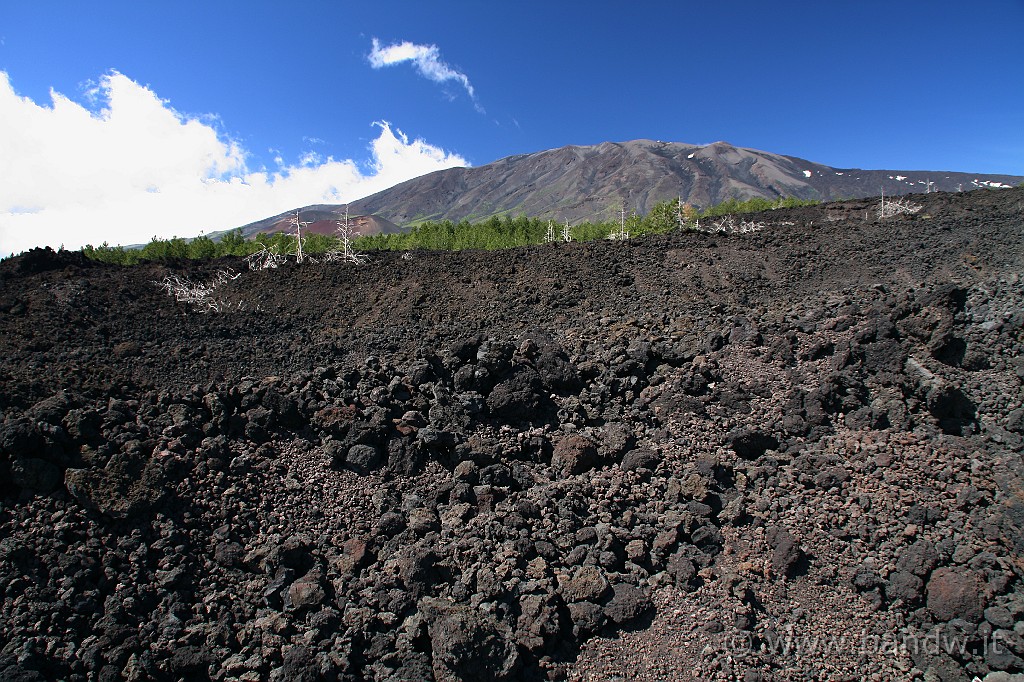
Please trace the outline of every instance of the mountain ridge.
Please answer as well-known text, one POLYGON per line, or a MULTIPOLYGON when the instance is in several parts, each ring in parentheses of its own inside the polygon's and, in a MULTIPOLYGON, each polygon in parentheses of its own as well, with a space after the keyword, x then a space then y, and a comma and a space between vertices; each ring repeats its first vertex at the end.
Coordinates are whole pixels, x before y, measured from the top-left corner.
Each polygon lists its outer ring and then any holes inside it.
MULTIPOLYGON (((954 191, 988 187, 1009 187, 1024 181, 1024 176, 919 170, 871 170, 833 167, 797 157, 735 146, 722 141, 701 145, 641 139, 622 142, 604 142, 594 145, 568 145, 549 150, 509 156, 479 167, 461 167, 436 171, 347 204, 352 216, 372 216, 386 222, 378 231, 390 231, 429 220, 476 221, 495 216, 523 214, 573 223, 613 219, 623 207, 629 212, 646 213, 657 203, 678 198, 701 209, 731 199, 798 197, 802 199, 829 200, 933 191, 954 191)), ((300 210, 327 210, 342 216, 347 206, 317 205, 300 210)), ((247 234, 255 223, 242 227, 247 234)))

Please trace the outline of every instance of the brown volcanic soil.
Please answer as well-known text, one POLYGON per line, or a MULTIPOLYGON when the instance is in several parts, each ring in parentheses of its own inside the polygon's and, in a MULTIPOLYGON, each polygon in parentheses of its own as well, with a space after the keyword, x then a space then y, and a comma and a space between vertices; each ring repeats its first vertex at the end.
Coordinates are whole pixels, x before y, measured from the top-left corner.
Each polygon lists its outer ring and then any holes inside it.
POLYGON ((39 250, 0 263, 0 588, 0 679, 347 679, 995 679, 1024 670, 1024 486, 1022 480, 1024 297, 1024 190, 913 196, 923 211, 880 223, 869 200, 762 214, 763 230, 747 234, 688 233, 616 243, 567 244, 490 253, 372 254, 370 264, 308 263, 249 273, 239 261, 110 267, 39 250), (244 274, 214 290, 221 312, 205 312, 167 296, 155 283, 174 273, 201 283, 228 266, 244 274))

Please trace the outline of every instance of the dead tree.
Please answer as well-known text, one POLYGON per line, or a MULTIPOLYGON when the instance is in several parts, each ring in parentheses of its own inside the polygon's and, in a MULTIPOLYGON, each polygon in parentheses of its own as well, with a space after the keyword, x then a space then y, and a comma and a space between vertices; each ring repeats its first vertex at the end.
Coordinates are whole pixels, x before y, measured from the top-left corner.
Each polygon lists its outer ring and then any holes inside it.
POLYGON ((249 269, 253 271, 271 269, 277 268, 280 264, 286 260, 286 257, 271 250, 264 245, 261 250, 253 253, 243 259, 248 263, 249 269))
POLYGON ((620 211, 620 224, 617 231, 612 232, 608 237, 609 239, 616 240, 627 240, 631 237, 626 227, 625 206, 625 202, 623 202, 620 211))
POLYGON ((292 219, 292 224, 295 229, 296 243, 296 263, 301 264, 304 260, 303 245, 304 239, 302 235, 302 227, 308 227, 309 223, 300 220, 300 213, 297 209, 292 219))
POLYGON ((880 206, 877 211, 877 215, 880 220, 888 219, 903 214, 913 214, 919 212, 923 207, 922 205, 913 203, 906 199, 891 200, 886 202, 883 189, 881 196, 880 206))
POLYGON ((341 244, 341 248, 329 252, 326 257, 328 261, 342 261, 360 264, 367 262, 368 258, 365 254, 360 253, 355 250, 353 245, 354 239, 360 234, 353 225, 350 219, 348 206, 346 204, 345 219, 336 221, 337 228, 335 233, 341 244))

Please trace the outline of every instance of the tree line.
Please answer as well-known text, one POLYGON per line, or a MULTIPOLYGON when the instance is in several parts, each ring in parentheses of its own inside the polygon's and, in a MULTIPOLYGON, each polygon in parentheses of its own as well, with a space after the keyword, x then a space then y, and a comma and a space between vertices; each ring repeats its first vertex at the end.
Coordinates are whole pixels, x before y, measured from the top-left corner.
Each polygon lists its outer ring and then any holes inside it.
MULTIPOLYGON (((773 200, 755 198, 743 201, 731 199, 701 211, 676 199, 656 204, 646 215, 631 214, 618 220, 588 221, 566 227, 553 221, 525 216, 493 216, 478 222, 441 220, 422 222, 401 233, 360 236, 353 241, 354 248, 362 251, 385 250, 453 250, 472 249, 493 250, 540 244, 551 241, 562 241, 567 237, 574 241, 588 241, 626 236, 630 238, 651 234, 661 234, 677 230, 698 230, 702 220, 729 215, 760 212, 774 209, 814 205, 817 201, 792 198, 773 200)), ((263 250, 279 254, 295 254, 297 244, 295 235, 286 233, 260 234, 247 240, 238 228, 215 240, 205 235, 190 240, 177 237, 166 239, 154 238, 141 249, 103 244, 99 246, 86 245, 82 250, 87 257, 98 261, 128 265, 146 261, 162 261, 180 259, 211 259, 227 256, 245 257, 263 250)), ((341 240, 333 235, 310 234, 303 236, 303 252, 313 256, 338 250, 341 240)))

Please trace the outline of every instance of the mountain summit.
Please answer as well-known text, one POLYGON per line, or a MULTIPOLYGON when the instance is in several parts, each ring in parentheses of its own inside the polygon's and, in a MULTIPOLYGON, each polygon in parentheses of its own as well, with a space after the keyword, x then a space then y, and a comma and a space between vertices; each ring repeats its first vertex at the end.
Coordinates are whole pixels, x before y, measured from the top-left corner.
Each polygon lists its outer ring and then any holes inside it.
POLYGON ((586 146, 573 146, 509 157, 478 167, 442 170, 408 181, 350 204, 353 214, 374 214, 400 226, 427 220, 479 220, 493 215, 518 214, 576 222, 614 217, 624 203, 626 210, 647 213, 655 203, 679 197, 700 208, 731 199, 794 197, 825 200, 918 192, 967 190, 982 187, 1007 187, 1023 181, 1024 177, 932 171, 867 170, 835 168, 795 157, 733 146, 727 142, 700 145, 644 140, 586 146))
MULTIPOLYGON (((1007 188, 1023 182, 1024 176, 977 174, 943 171, 871 170, 836 168, 795 157, 734 146, 726 142, 698 145, 645 140, 616 143, 607 142, 589 146, 566 146, 551 150, 512 156, 478 167, 465 167, 436 171, 350 203, 347 209, 361 234, 389 233, 426 220, 476 221, 497 215, 524 215, 574 223, 617 219, 620 209, 645 215, 657 203, 677 198, 703 209, 730 199, 795 197, 822 200, 941 191, 964 191, 981 188, 1007 188)), ((347 214, 345 205, 315 205, 301 209, 302 219, 310 221, 312 232, 333 232, 335 221, 347 214)), ((289 230, 294 210, 242 227, 245 236, 289 230)))

